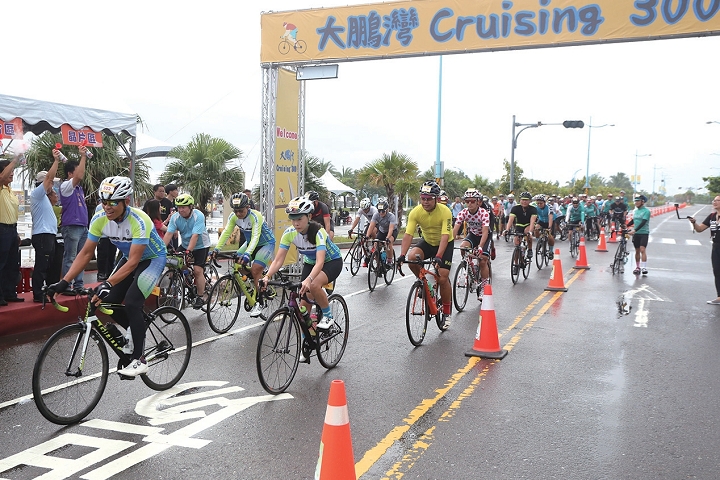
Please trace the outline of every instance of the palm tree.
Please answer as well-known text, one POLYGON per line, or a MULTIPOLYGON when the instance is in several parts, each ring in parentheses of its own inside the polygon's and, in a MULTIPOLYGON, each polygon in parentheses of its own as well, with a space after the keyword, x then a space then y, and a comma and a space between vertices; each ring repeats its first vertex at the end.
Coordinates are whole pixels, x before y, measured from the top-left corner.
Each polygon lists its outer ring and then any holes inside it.
POLYGON ((303 192, 313 191, 317 191, 323 201, 329 205, 330 193, 323 184, 320 179, 324 173, 330 169, 330 162, 326 162, 307 152, 302 152, 304 163, 304 169, 305 179, 303 192))
MULTIPOLYGON (((81 185, 87 196, 86 200, 89 212, 93 212, 97 204, 97 190, 101 181, 105 178, 118 175, 123 176, 129 176, 129 160, 119 154, 119 145, 113 136, 107 136, 103 134, 103 147, 91 149, 94 157, 86 162, 86 172, 81 185)), ((23 167, 23 171, 29 173, 29 178, 33 178, 37 172, 49 169, 53 162, 52 153, 56 143, 62 143, 62 135, 46 132, 32 140, 31 146, 26 154, 27 164, 23 167)), ((144 161, 137 161, 135 172, 134 197, 139 198, 152 196, 152 187, 149 182, 149 167, 144 161)), ((77 146, 63 146, 61 150, 68 159, 79 161, 80 157, 77 146)), ((62 179, 66 178, 62 163, 58 170, 57 176, 62 179)), ((119 138, 125 143, 130 137, 122 133, 119 138)))
POLYGON ((243 190, 244 186, 245 174, 240 167, 228 165, 231 161, 242 157, 243 152, 225 140, 205 134, 196 134, 187 145, 175 147, 168 153, 168 157, 178 159, 169 163, 164 171, 159 177, 159 182, 164 184, 173 183, 193 196, 196 202, 206 214, 210 213, 207 208, 215 194, 219 191, 226 197, 243 190))
POLYGON ((386 154, 363 167, 358 173, 358 184, 367 184, 384 187, 387 199, 390 205, 394 205, 396 193, 399 198, 399 206, 398 219, 402 218, 402 205, 405 193, 413 188, 418 189, 421 182, 418 177, 419 171, 417 164, 406 155, 393 151, 390 155, 386 154))

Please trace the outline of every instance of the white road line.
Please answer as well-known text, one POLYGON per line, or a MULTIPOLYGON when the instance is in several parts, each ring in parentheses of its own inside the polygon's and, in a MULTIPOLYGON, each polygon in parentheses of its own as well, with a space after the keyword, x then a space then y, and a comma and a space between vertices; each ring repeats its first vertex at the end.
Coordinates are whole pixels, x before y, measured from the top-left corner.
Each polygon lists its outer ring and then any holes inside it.
POLYGON ((699 240, 687 239, 686 238, 685 244, 687 245, 691 245, 698 246, 702 245, 700 241, 699 240))
POLYGON ((676 243, 675 239, 671 238, 662 238, 660 241, 660 243, 665 244, 676 244, 676 243))

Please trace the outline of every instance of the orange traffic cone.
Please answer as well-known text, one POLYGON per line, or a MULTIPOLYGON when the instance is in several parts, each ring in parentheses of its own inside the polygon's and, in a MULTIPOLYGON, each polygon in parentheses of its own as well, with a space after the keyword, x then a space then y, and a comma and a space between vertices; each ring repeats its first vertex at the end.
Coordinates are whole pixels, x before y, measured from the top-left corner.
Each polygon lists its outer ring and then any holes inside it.
POLYGON ((351 479, 356 480, 355 466, 352 445, 344 382, 340 380, 332 380, 319 453, 319 457, 315 474, 315 480, 344 480, 351 479))
POLYGON ((500 347, 491 285, 487 283, 483 295, 483 300, 480 311, 479 323, 474 343, 472 350, 464 354, 469 357, 474 356, 482 358, 495 359, 502 359, 507 355, 508 351, 504 350, 500 347))
POLYGON ((601 227, 600 235, 598 243, 598 248, 595 249, 595 251, 600 252, 608 252, 605 235, 604 227, 601 227))
POLYGON ((564 283, 563 274, 560 257, 560 250, 556 248, 553 262, 553 266, 548 286, 544 290, 551 291, 559 291, 566 292, 567 290, 564 283))
POLYGON ((612 228, 611 226, 611 234, 609 240, 608 238, 608 243, 617 243, 618 241, 616 237, 616 230, 614 225, 612 228))
POLYGON ((576 269, 591 269, 587 262, 585 240, 584 236, 581 236, 579 246, 579 257, 575 264, 573 268, 576 269))

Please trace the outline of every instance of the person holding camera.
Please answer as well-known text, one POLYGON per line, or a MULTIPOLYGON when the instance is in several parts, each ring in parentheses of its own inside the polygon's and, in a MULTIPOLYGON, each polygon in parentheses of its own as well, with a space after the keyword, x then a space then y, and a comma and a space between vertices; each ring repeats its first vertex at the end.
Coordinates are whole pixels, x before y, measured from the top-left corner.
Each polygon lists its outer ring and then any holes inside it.
POLYGON ((708 304, 716 305, 720 305, 720 223, 717 221, 720 216, 720 194, 713 199, 712 204, 713 212, 699 225, 694 217, 687 217, 693 226, 694 231, 701 232, 709 228, 712 241, 711 261, 713 270, 717 297, 715 299, 707 301, 708 304))

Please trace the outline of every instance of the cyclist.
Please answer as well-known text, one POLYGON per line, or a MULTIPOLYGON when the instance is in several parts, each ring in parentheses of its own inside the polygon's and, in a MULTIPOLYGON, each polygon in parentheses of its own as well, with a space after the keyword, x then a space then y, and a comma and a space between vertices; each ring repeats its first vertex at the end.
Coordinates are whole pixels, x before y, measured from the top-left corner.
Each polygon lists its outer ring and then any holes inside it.
POLYGON ((465 221, 467 225, 467 234, 459 246, 462 248, 477 248, 482 251, 479 268, 481 281, 477 291, 478 299, 482 299, 485 285, 489 283, 489 276, 488 259, 490 256, 490 242, 491 238, 490 229, 491 221, 490 214, 486 208, 481 207, 481 194, 474 188, 468 188, 464 194, 464 200, 467 206, 458 215, 453 230, 453 236, 458 235, 465 221))
MULTIPOLYGON (((408 215, 406 230, 402 241, 401 254, 397 260, 399 264, 404 263, 407 254, 414 260, 418 254, 421 259, 432 257, 438 268, 438 287, 440 291, 443 304, 443 317, 444 323, 443 330, 448 330, 451 320, 452 290, 449 280, 449 276, 452 263, 453 247, 452 214, 449 208, 438 201, 441 191, 440 186, 433 180, 424 182, 420 189, 420 204, 413 208, 408 215), (413 237, 412 233, 419 225, 422 231, 420 240, 414 248, 410 248, 413 237)), ((417 277, 420 271, 420 265, 410 263, 409 268, 417 277)))
POLYGON ((625 229, 626 224, 627 206, 624 202, 622 197, 616 197, 614 201, 610 203, 609 207, 608 207, 612 222, 615 222, 615 230, 625 229), (620 224, 620 227, 617 226, 620 224))
MULTIPOLYGON (((537 209, 533 206, 529 204, 533 196, 527 191, 521 193, 520 198, 521 205, 516 205, 511 209, 507 225, 507 231, 517 233, 524 233, 527 239, 528 245, 527 256, 528 260, 532 258, 532 237, 537 219, 537 209)), ((514 241, 515 245, 519 244, 519 238, 515 237, 514 241)))
POLYGON ((147 298, 157 283, 166 265, 166 249, 149 216, 140 209, 128 206, 133 192, 132 182, 128 177, 114 176, 103 179, 99 188, 99 195, 103 209, 95 214, 90 223, 87 241, 68 271, 58 283, 48 286, 48 292, 51 296, 65 290, 71 280, 81 273, 92 258, 100 238, 108 238, 121 251, 123 256, 109 277, 97 287, 96 295, 90 300, 97 305, 102 301, 108 303, 125 303, 125 308, 117 308, 112 315, 113 320, 130 331, 131 336, 132 360, 129 365, 117 371, 124 376, 135 376, 147 373, 148 367, 143 356, 143 345, 145 337, 145 327, 142 309, 147 298))
POLYGON ((179 194, 175 201, 177 211, 171 215, 167 230, 163 239, 166 246, 171 242, 175 231, 179 232, 181 239, 181 247, 187 254, 191 253, 194 260, 193 265, 193 273, 197 290, 197 296, 193 305, 193 309, 200 309, 205 302, 205 286, 204 267, 206 263, 210 244, 209 236, 206 227, 204 214, 194 207, 195 201, 189 193, 179 194))
MULTIPOLYGON (((368 231, 373 233, 369 236, 374 237, 375 235, 378 240, 386 240, 388 248, 392 249, 392 246, 397 236, 398 232, 397 222, 395 214, 389 211, 389 203, 384 199, 377 203, 377 212, 373 217, 369 225, 368 231)), ((387 261, 392 261, 393 256, 387 254, 387 261)))
POLYGON ((585 221, 586 226, 586 230, 589 236, 593 231, 599 234, 598 213, 598 209, 593 197, 591 197, 586 199, 586 202, 584 207, 586 220, 585 221))
MULTIPOLYGON (((271 262, 274 254, 275 244, 275 236, 265 222, 261 212, 251 209, 249 197, 244 193, 237 193, 232 195, 230 202, 233 211, 228 218, 228 222, 213 252, 214 256, 225 245, 235 227, 238 226, 244 235, 245 241, 237 250, 239 263, 250 270, 256 290, 260 287, 258 283, 263 271, 271 262)), ((250 312, 251 317, 261 316, 263 306, 258 301, 250 312)))
POLYGON ((629 221, 628 225, 633 227, 628 233, 633 234, 633 244, 635 248, 635 255, 636 267, 632 273, 636 275, 641 274, 645 277, 648 273, 647 266, 647 258, 646 249, 649 238, 649 223, 651 215, 650 210, 645 205, 647 198, 641 194, 634 197, 635 208, 633 212, 633 218, 629 221))
POLYGON ((313 203, 314 211, 311 220, 315 221, 325 228, 331 241, 334 237, 334 225, 331 218, 329 207, 324 203, 319 200, 319 193, 315 191, 309 191, 304 195, 313 203))
POLYGON ((513 193, 507 194, 507 200, 503 202, 504 220, 505 230, 509 230, 508 224, 510 212, 514 207, 518 205, 516 201, 513 193))
POLYGON ((442 204, 447 206, 449 201, 449 198, 445 190, 441 190, 440 195, 438 198, 438 202, 442 204))
MULTIPOLYGON (((547 204, 545 195, 539 193, 536 198, 537 222, 535 226, 534 234, 536 238, 540 238, 543 229, 549 229, 554 221, 554 213, 552 208, 547 204)), ((550 259, 553 259, 554 255, 552 247, 554 246, 554 239, 553 235, 548 235, 547 239, 548 239, 549 250, 548 255, 550 259)))
POLYGON ((370 235, 373 232, 368 228, 373 217, 378 213, 378 209, 372 205, 370 199, 366 197, 360 201, 360 207, 357 212, 357 214, 350 228, 349 238, 352 238, 352 233, 357 225, 362 221, 362 225, 363 233, 370 235))
MULTIPOLYGON (((342 258, 339 248, 330 240, 326 231, 319 223, 311 220, 314 208, 313 202, 306 197, 299 197, 292 199, 285 209, 292 223, 284 232, 281 238, 278 251, 263 280, 263 287, 272 276, 282 267, 291 244, 295 245, 299 253, 303 255, 303 270, 301 276, 302 285, 299 292, 302 295, 309 292, 323 313, 321 321, 317 325, 317 329, 328 329, 333 323, 333 317, 329 306, 329 302, 323 286, 335 280, 340 274, 343 264, 342 258)), ((308 307, 308 303, 303 300, 302 305, 308 307)))
POLYGON ((566 214, 566 222, 568 230, 574 229, 575 227, 579 227, 584 230, 585 218, 585 209, 583 205, 581 205, 579 200, 577 197, 573 197, 570 205, 568 206, 566 214))

